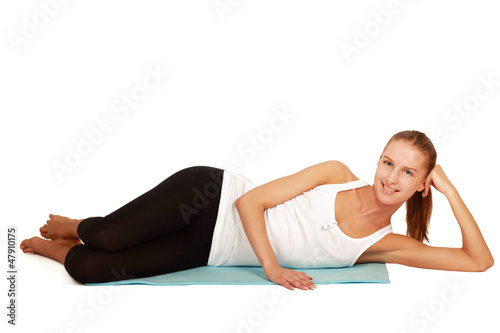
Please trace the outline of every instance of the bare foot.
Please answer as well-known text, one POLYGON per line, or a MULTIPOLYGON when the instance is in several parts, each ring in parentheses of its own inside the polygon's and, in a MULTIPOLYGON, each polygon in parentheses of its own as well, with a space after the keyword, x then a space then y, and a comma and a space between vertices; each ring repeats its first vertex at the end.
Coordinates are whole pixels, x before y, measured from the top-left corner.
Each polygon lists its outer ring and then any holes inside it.
POLYGON ((61 238, 53 240, 45 240, 39 237, 32 237, 32 238, 23 240, 20 245, 21 250, 25 253, 32 253, 41 255, 50 258, 59 262, 63 264, 66 256, 69 250, 73 247, 81 243, 79 239, 75 238, 61 238))
POLYGON ((78 224, 83 220, 73 219, 58 215, 50 214, 46 224, 40 228, 40 233, 43 238, 55 240, 61 238, 65 239, 70 238, 78 238, 77 230, 78 224))

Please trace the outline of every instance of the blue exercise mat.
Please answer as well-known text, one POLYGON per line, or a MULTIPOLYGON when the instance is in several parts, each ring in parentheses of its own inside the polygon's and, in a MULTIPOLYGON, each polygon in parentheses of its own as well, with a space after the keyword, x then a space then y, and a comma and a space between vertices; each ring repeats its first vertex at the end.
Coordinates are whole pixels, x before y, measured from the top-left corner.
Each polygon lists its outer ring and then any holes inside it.
MULTIPOLYGON (((95 286, 140 284, 149 285, 272 285, 274 283, 267 279, 261 267, 222 267, 205 266, 197 268, 149 277, 100 283, 86 284, 95 286)), ((315 284, 363 283, 390 283, 387 269, 385 263, 366 263, 343 268, 301 269, 296 270, 304 272, 313 278, 315 284)))

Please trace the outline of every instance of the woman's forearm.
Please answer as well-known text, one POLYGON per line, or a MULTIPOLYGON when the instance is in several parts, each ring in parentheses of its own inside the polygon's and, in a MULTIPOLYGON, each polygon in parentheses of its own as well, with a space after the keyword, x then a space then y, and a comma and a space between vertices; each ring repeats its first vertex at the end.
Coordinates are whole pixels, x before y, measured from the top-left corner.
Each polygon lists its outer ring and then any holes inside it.
POLYGON ((265 223, 264 208, 251 203, 243 197, 236 201, 236 206, 244 229, 251 245, 259 261, 264 269, 265 270, 272 267, 278 266, 278 263, 268 237, 265 223))
POLYGON ((460 226, 463 242, 462 248, 480 267, 487 268, 491 267, 493 264, 493 258, 478 226, 475 220, 463 201, 462 200, 457 190, 453 186, 446 192, 446 196, 450 204, 454 214, 460 226))
POLYGON ((264 270, 265 275, 269 280, 282 285, 286 288, 292 290, 296 288, 304 290, 315 289, 316 285, 312 282, 312 278, 303 272, 299 272, 289 269, 281 267, 277 260, 267 234, 265 217, 264 215, 265 207, 260 204, 250 196, 244 195, 237 200, 235 204, 241 219, 245 232, 256 255, 264 270))

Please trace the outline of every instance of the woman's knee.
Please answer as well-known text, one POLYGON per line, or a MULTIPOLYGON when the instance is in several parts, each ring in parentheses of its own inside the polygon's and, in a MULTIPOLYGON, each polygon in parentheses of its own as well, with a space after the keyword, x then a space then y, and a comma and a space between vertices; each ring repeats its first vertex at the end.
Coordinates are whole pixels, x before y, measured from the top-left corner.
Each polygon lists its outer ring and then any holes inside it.
POLYGON ((111 279, 103 273, 103 271, 99 264, 99 258, 95 255, 95 251, 88 248, 84 245, 78 245, 72 248, 71 248, 66 257, 64 264, 66 270, 71 277, 78 282, 83 284, 90 283, 94 283, 109 282, 111 279))
POLYGON ((88 282, 89 278, 88 274, 92 273, 85 267, 84 256, 82 256, 82 252, 84 249, 84 245, 78 245, 70 249, 65 259, 64 266, 69 275, 75 280, 80 283, 84 284, 88 282))
POLYGON ((116 233, 116 228, 112 227, 109 223, 106 223, 106 217, 101 217, 98 219, 88 219, 88 221, 82 221, 78 228, 78 234, 80 238, 87 247, 104 252, 115 252, 123 249, 122 243, 116 233))

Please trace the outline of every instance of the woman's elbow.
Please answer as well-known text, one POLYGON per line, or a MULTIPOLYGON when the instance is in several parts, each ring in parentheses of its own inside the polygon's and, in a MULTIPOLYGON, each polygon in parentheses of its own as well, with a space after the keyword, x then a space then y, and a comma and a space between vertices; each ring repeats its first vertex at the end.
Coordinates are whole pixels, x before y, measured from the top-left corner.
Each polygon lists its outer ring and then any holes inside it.
POLYGON ((473 269, 470 270, 472 271, 479 272, 483 272, 487 270, 493 266, 494 264, 494 260, 492 256, 488 257, 490 258, 485 258, 482 260, 476 262, 473 269))
POLYGON ((494 261, 493 257, 490 257, 489 259, 482 263, 477 266, 479 266, 478 269, 479 272, 483 272, 487 270, 493 266, 494 265, 494 261))
POLYGON ((235 204, 234 202, 235 207, 239 210, 242 205, 243 203, 244 205, 245 198, 245 194, 243 194, 243 195, 236 199, 235 204))
POLYGON ((247 193, 246 193, 237 198, 234 204, 238 212, 241 214, 241 212, 247 210, 248 204, 251 200, 249 200, 247 193))
POLYGON ((264 207, 260 201, 256 200, 255 196, 250 193, 246 192, 238 198, 236 199, 234 204, 239 214, 247 214, 248 212, 259 211, 263 211, 264 207))

